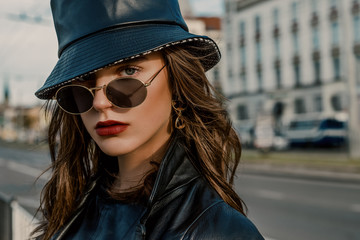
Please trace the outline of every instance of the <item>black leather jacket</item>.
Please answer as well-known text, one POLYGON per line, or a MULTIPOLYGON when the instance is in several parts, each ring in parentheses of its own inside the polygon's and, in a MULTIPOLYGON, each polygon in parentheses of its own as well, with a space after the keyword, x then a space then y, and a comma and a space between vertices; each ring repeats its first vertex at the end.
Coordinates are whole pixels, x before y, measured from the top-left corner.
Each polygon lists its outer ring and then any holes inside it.
MULTIPOLYGON (((236 239, 259 240, 263 238, 251 221, 240 213, 232 208, 222 200, 214 189, 209 185, 205 179, 196 169, 186 155, 184 149, 178 141, 173 141, 160 166, 157 178, 150 196, 147 208, 136 227, 136 239, 146 239, 157 240, 164 239, 175 240, 225 239, 236 239)), ((77 214, 71 220, 54 239, 62 239, 70 227, 83 210, 79 210, 77 214)), ((122 226, 118 226, 116 231, 125 231, 122 226)))

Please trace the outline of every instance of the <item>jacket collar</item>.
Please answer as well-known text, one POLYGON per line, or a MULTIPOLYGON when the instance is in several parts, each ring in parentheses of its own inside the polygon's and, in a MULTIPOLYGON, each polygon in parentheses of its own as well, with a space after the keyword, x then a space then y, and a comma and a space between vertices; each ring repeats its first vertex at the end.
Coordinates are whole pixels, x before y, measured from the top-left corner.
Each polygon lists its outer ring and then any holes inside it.
POLYGON ((162 208, 163 204, 156 204, 158 203, 166 197, 166 202, 176 198, 182 194, 185 188, 181 188, 196 179, 200 176, 199 172, 195 168, 188 157, 185 150, 182 139, 176 134, 171 141, 170 145, 160 165, 156 179, 150 196, 148 201, 147 208, 141 220, 141 224, 145 224, 149 216, 158 210, 162 208))
POLYGON ((171 141, 170 145, 160 165, 153 189, 149 198, 148 205, 149 206, 153 205, 156 201, 160 199, 164 196, 169 194, 169 193, 199 176, 199 174, 194 167, 191 162, 186 153, 184 148, 183 141, 178 135, 175 135, 171 141))
MULTIPOLYGON (((168 201, 176 198, 184 192, 185 188, 181 188, 199 177, 200 175, 191 162, 186 153, 183 141, 176 133, 172 138, 167 151, 162 161, 161 161, 157 176, 151 193, 148 202, 147 207, 141 219, 141 224, 145 224, 149 216, 159 208, 154 205, 166 197, 168 201)), ((89 188, 79 206, 77 211, 74 216, 58 233, 54 239, 58 240, 62 238, 67 231, 81 213, 91 194, 100 181, 97 179, 90 184, 89 188)), ((160 209, 162 204, 158 205, 160 209)))

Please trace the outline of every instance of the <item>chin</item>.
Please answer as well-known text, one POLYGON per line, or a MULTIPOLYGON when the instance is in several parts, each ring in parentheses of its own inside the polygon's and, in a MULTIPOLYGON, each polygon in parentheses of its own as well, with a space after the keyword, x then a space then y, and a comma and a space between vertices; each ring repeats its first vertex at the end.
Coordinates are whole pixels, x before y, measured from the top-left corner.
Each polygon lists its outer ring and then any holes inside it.
POLYGON ((100 149, 107 155, 114 157, 115 157, 127 154, 134 150, 134 145, 132 144, 128 141, 125 143, 121 141, 114 141, 114 139, 108 139, 104 141, 104 140, 98 142, 97 144, 100 149))
POLYGON ((108 146, 100 146, 99 144, 99 147, 103 153, 104 152, 107 155, 112 157, 116 157, 127 153, 128 152, 124 151, 118 147, 116 148, 112 148, 108 146))

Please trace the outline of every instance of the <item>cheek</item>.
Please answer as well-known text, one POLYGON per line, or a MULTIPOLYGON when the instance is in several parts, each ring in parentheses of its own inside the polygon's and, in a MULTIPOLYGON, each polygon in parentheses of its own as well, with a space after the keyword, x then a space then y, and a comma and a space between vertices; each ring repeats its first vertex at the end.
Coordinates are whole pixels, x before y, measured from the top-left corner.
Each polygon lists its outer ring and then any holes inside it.
POLYGON ((146 121, 151 119, 155 121, 158 120, 169 119, 171 112, 171 106, 172 96, 169 85, 164 81, 162 82, 161 82, 153 88, 148 89, 148 95, 143 105, 142 106, 142 111, 145 115, 143 119, 141 120, 146 121))
POLYGON ((92 114, 86 113, 82 114, 80 114, 81 119, 85 127, 89 133, 90 134, 91 134, 90 127, 91 129, 90 125, 91 127, 94 123, 92 122, 94 121, 92 116, 90 115, 92 114))

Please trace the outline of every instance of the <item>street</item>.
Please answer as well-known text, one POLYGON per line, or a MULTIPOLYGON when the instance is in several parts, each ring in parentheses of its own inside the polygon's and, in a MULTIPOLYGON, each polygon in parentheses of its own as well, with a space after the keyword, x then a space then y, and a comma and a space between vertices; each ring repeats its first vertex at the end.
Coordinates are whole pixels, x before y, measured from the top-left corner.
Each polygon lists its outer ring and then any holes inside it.
POLYGON ((9 196, 15 197, 20 204, 32 213, 35 213, 35 211, 39 205, 39 198, 42 187, 45 183, 49 175, 45 174, 41 175, 44 170, 49 166, 50 161, 47 152, 35 150, 37 151, 14 148, 9 148, 0 145, 0 192, 4 193, 9 196), (36 180, 40 175, 40 179, 36 180))
MULTIPOLYGON (((345 181, 340 182, 335 179, 318 180, 306 178, 283 176, 267 174, 267 176, 254 173, 249 174, 245 171, 240 174, 235 183, 237 191, 246 203, 249 209, 248 216, 256 225, 261 233, 268 239, 279 240, 323 240, 335 240, 360 239, 360 186, 358 182, 345 181)), ((37 207, 41 188, 49 175, 43 175, 34 186, 35 178, 48 166, 50 160, 46 151, 35 151, 7 148, 0 146, 0 192, 16 197, 23 206, 32 211, 37 207)))
POLYGON ((355 183, 328 181, 300 179, 284 177, 252 175, 242 174, 239 178, 235 185, 239 194, 246 203, 249 209, 248 215, 258 227, 262 234, 272 239, 281 240, 310 240, 314 239, 319 240, 335 240, 360 239, 360 185, 355 183))

